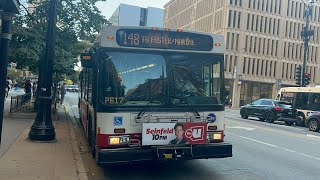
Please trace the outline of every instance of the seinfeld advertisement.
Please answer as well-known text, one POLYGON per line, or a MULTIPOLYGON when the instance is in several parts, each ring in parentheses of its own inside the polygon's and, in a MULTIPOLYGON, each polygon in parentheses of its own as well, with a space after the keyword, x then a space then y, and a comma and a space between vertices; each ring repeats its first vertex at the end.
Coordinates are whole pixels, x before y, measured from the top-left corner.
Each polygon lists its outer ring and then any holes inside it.
POLYGON ((142 145, 170 145, 193 144, 201 144, 206 143, 206 137, 207 123, 143 123, 142 134, 142 145))

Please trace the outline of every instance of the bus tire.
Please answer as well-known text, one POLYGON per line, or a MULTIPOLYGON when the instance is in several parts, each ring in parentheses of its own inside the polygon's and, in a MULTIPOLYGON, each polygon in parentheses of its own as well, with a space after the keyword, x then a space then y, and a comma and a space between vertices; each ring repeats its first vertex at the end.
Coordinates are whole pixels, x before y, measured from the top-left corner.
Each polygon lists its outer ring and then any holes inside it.
POLYGON ((304 127, 305 125, 305 118, 303 114, 302 113, 298 113, 296 124, 296 125, 304 127))
POLYGON ((319 125, 320 125, 318 120, 314 118, 312 119, 310 119, 308 123, 308 127, 310 131, 318 132, 320 128, 319 125))
POLYGON ((274 116, 273 112, 270 111, 266 113, 265 118, 266 122, 271 123, 275 122, 274 121, 274 116))

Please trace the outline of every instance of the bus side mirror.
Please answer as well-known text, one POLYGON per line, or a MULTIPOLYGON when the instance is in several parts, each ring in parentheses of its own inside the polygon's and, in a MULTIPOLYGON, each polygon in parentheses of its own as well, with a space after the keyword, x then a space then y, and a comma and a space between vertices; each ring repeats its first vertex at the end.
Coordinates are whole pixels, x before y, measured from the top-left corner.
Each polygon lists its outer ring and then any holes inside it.
POLYGON ((85 52, 87 53, 81 53, 80 57, 81 59, 81 66, 87 68, 93 68, 94 66, 94 62, 93 53, 89 52, 85 52))

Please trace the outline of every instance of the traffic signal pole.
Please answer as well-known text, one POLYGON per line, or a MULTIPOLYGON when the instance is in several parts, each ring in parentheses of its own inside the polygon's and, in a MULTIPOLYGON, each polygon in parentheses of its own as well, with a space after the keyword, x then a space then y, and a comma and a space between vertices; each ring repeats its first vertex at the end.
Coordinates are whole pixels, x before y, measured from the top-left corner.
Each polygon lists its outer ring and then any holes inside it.
POLYGON ((302 74, 301 81, 302 79, 301 86, 303 86, 303 88, 306 84, 305 80, 306 72, 306 67, 308 56, 308 51, 309 53, 308 47, 309 39, 312 34, 309 29, 309 23, 310 11, 312 10, 312 6, 314 2, 315 1, 311 0, 310 1, 308 4, 306 9, 305 10, 305 15, 306 25, 303 32, 304 42, 304 56, 302 68, 302 74))

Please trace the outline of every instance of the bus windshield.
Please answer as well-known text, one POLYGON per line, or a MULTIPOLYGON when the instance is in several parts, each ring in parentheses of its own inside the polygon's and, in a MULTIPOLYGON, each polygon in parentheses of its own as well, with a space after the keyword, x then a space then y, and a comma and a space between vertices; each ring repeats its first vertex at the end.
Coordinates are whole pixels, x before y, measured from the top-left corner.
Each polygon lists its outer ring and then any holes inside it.
POLYGON ((220 104, 221 97, 220 88, 220 64, 218 59, 224 57, 214 56, 211 54, 165 54, 156 54, 117 52, 103 52, 100 61, 101 65, 99 75, 99 97, 100 101, 106 105, 169 105, 186 105, 207 104, 220 104))

